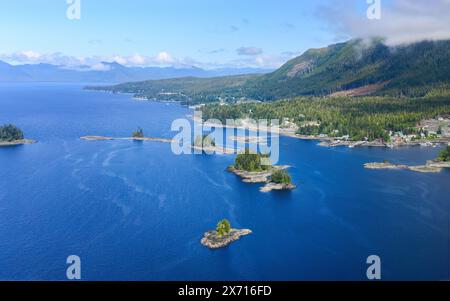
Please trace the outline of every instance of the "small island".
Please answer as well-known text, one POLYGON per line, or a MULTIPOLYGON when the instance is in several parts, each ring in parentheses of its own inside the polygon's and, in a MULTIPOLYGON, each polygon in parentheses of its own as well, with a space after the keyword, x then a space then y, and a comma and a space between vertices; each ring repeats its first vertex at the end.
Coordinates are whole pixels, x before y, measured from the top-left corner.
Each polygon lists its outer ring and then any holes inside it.
POLYGON ((412 166, 401 164, 394 164, 387 161, 371 163, 367 163, 363 166, 367 169, 386 169, 403 170, 407 170, 424 173, 437 173, 441 172, 445 168, 450 168, 450 146, 447 146, 447 148, 441 151, 438 157, 434 160, 430 160, 424 165, 418 165, 412 166))
POLYGON ((267 155, 252 153, 247 149, 245 152, 240 154, 236 157, 235 164, 228 167, 228 171, 233 173, 242 178, 242 181, 246 183, 265 183, 266 185, 260 188, 260 192, 269 192, 273 190, 292 190, 296 188, 292 183, 291 177, 286 170, 291 166, 274 166, 270 164, 269 158, 267 155))
POLYGON ((144 133, 142 129, 143 128, 138 127, 138 129, 132 133, 131 137, 124 137, 122 138, 102 136, 86 136, 80 137, 80 139, 88 141, 103 141, 120 140, 124 140, 143 141, 161 142, 164 143, 172 143, 176 141, 172 139, 159 138, 155 138, 145 137, 144 133))
POLYGON ((138 127, 138 129, 134 132, 132 133, 132 137, 136 139, 141 139, 145 137, 144 133, 142 128, 138 127))
POLYGON ((249 235, 253 232, 248 229, 233 229, 229 221, 225 219, 217 224, 216 230, 212 230, 205 233, 203 238, 201 240, 201 244, 211 249, 217 249, 222 248, 227 246, 233 242, 239 240, 243 236, 249 235))
POLYGON ((25 139, 22 130, 15 126, 11 124, 6 125, 0 126, 0 147, 7 146, 13 146, 27 144, 31 144, 35 143, 35 141, 30 139, 25 139))

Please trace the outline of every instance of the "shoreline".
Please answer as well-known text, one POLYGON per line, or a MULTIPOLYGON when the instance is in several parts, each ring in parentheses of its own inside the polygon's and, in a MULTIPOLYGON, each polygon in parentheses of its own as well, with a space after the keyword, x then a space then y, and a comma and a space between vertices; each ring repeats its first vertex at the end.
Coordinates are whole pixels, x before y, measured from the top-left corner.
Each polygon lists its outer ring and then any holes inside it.
POLYGON ((22 145, 33 144, 37 143, 37 141, 30 139, 20 139, 22 140, 6 141, 0 141, 0 147, 17 146, 22 145))
MULTIPOLYGON (((358 141, 346 140, 336 137, 300 135, 295 133, 295 130, 276 127, 273 129, 270 127, 263 127, 259 128, 257 125, 250 123, 246 123, 243 119, 244 124, 226 125, 201 121, 193 115, 192 117, 195 123, 201 122, 204 125, 220 128, 232 128, 257 132, 259 131, 303 140, 319 141, 318 146, 327 147, 334 147, 345 146, 350 148, 361 147, 378 147, 391 148, 413 146, 434 147, 445 144, 450 144, 450 137, 439 138, 427 140, 418 140, 409 142, 397 143, 388 143, 377 140, 371 141, 358 141)), ((242 139, 246 140, 248 138, 241 136, 234 136, 234 139, 242 139)))

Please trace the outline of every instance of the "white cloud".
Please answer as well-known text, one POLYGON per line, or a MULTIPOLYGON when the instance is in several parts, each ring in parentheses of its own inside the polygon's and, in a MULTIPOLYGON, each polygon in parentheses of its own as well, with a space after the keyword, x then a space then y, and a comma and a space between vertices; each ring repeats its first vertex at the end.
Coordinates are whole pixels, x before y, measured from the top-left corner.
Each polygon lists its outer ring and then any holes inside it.
POLYGON ((387 1, 381 0, 381 20, 369 20, 364 12, 345 8, 354 7, 364 1, 352 0, 344 0, 343 3, 336 4, 332 6, 322 7, 319 14, 329 22, 330 29, 336 33, 339 40, 346 37, 359 38, 384 37, 387 45, 396 45, 421 41, 424 40, 437 40, 450 39, 450 0, 435 0, 431 1, 417 0, 392 0, 392 3, 387 3, 387 1))
POLYGON ((169 53, 165 52, 161 52, 155 57, 155 61, 156 61, 163 64, 166 63, 170 64, 175 62, 175 61, 169 53))
POLYGON ((218 62, 201 62, 189 57, 178 58, 165 51, 152 56, 137 54, 126 56, 120 55, 98 56, 96 55, 83 57, 71 56, 60 53, 43 54, 35 51, 21 51, 10 54, 0 54, 0 60, 16 65, 23 64, 34 64, 43 63, 61 66, 62 68, 73 69, 84 71, 92 70, 99 71, 108 71, 111 67, 103 62, 114 62, 129 67, 174 67, 187 68, 193 66, 206 69, 227 68, 244 68, 248 67, 273 69, 279 67, 298 53, 291 52, 285 52, 278 55, 263 54, 263 51, 254 47, 248 47, 244 52, 248 55, 242 55, 235 59, 218 62))
POLYGON ((122 65, 132 67, 140 67, 157 66, 161 67, 166 66, 180 66, 189 65, 196 62, 189 58, 185 58, 181 59, 173 57, 169 52, 161 52, 153 56, 149 56, 138 54, 127 56, 118 55, 104 56, 94 56, 80 57, 64 55, 60 53, 43 54, 33 51, 19 51, 9 54, 0 54, 0 60, 2 60, 12 64, 34 64, 43 63, 56 65, 66 67, 71 67, 76 68, 80 66, 89 66, 98 70, 106 68, 100 63, 105 62, 115 62, 122 65))

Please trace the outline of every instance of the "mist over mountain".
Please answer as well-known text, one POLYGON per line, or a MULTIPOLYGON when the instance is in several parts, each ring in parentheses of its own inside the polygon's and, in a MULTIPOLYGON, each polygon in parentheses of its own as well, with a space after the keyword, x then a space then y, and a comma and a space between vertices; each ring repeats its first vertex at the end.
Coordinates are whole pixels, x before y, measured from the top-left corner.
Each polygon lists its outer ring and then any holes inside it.
POLYGON ((272 71, 267 69, 247 68, 229 68, 206 70, 194 66, 180 67, 130 67, 124 66, 115 62, 104 62, 95 66, 84 66, 68 67, 49 64, 36 64, 12 65, 0 60, 0 82, 86 82, 109 83, 117 83, 133 81, 152 80, 175 78, 186 77, 190 76, 202 78, 253 73, 266 73, 272 71))

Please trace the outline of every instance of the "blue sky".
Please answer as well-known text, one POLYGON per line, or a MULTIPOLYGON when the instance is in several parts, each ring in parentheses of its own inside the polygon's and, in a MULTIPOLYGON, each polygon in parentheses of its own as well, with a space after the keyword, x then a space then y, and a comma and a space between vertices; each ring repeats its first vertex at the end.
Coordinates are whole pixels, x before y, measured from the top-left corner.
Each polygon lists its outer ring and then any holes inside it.
MULTIPOLYGON (((133 0, 81 0, 81 20, 69 20, 66 16, 67 5, 66 0, 18 0, 10 1, 0 0, 0 58, 13 63, 36 62, 46 62, 66 64, 74 64, 80 61, 91 65, 102 59, 113 60, 129 65, 166 65, 189 64, 207 67, 232 66, 276 67, 288 59, 310 48, 324 46, 356 36, 348 24, 356 21, 366 22, 366 0, 348 0, 338 1, 318 0, 312 1, 290 0, 133 0)), ((410 2, 414 0, 384 0, 383 6, 388 7, 394 2, 410 2)), ((447 0, 434 0, 445 4, 447 0)), ((374 29, 380 24, 373 24, 374 29)))

